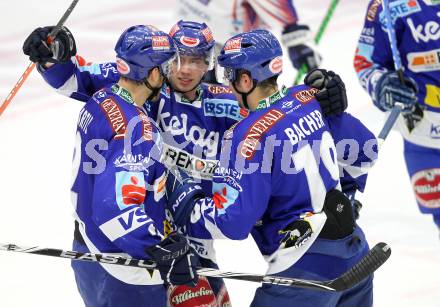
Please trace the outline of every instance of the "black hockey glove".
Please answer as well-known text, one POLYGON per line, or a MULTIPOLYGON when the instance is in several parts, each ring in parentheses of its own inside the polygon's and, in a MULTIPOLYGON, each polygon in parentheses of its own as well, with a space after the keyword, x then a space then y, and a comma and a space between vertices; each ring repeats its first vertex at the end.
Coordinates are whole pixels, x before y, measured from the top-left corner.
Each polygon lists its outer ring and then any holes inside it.
POLYGON ((201 187, 201 186, 194 182, 194 180, 185 173, 176 168, 172 171, 169 172, 166 183, 166 189, 168 201, 167 208, 172 214, 174 222, 177 226, 184 226, 189 222, 192 211, 197 200, 206 196, 201 187))
POLYGON ((338 190, 331 190, 327 193, 323 209, 327 216, 327 219, 322 230, 319 235, 319 237, 325 239, 336 240, 341 239, 353 233, 355 227, 355 223, 352 205, 349 199, 345 194, 338 190))
POLYGON ((73 35, 66 27, 62 27, 51 44, 48 44, 48 35, 54 27, 52 26, 43 27, 35 29, 26 39, 23 45, 23 50, 24 54, 29 56, 30 61, 42 64, 47 62, 56 63, 68 61, 71 57, 76 55, 76 44, 73 35))
POLYGON ((339 76, 332 71, 328 71, 324 69, 314 69, 307 74, 304 80, 304 83, 309 86, 316 88, 320 90, 315 96, 318 101, 325 116, 330 116, 337 115, 345 111, 348 105, 345 85, 339 76))
POLYGON ((189 245, 185 237, 179 234, 174 233, 155 246, 149 247, 144 251, 156 262, 157 267, 165 284, 172 285, 183 285, 194 286, 198 283, 197 267, 199 263, 199 257, 189 245))
POLYGON ((288 48, 289 57, 294 67, 298 70, 304 63, 306 66, 308 71, 318 67, 321 61, 321 57, 315 48, 315 45, 313 41, 309 27, 306 25, 291 24, 286 26, 282 33, 281 41, 286 48, 288 48))

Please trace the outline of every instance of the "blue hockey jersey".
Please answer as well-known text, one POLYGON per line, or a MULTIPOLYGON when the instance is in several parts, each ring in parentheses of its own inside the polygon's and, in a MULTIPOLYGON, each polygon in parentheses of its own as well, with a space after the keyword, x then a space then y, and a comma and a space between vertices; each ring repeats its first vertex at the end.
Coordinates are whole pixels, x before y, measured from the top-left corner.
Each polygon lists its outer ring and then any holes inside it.
MULTIPOLYGON (((426 108, 423 120, 416 124, 415 129, 410 132, 401 117, 398 122, 399 129, 406 140, 422 146, 440 148, 440 6, 440 2, 435 0, 390 0, 390 11, 396 34, 397 45, 405 75, 412 78, 417 82, 419 90, 418 95, 419 103, 426 108)), ((368 7, 364 24, 357 48, 354 65, 362 86, 367 90, 371 97, 375 100, 375 87, 378 80, 383 73, 394 69, 393 59, 385 23, 385 19, 381 0, 370 0, 368 7)))
POLYGON ((340 189, 340 172, 338 164, 349 166, 343 176, 356 182, 359 188, 364 189, 366 172, 377 157, 377 141, 373 134, 356 119, 346 113, 327 119, 323 117, 320 107, 314 96, 317 90, 303 85, 289 89, 284 88, 270 97, 260 102, 260 108, 229 129, 224 135, 219 165, 214 176, 213 192, 212 197, 201 199, 196 204, 186 229, 190 236, 204 238, 226 238, 238 240, 245 238, 251 233, 262 253, 269 263, 269 274, 285 270, 299 259, 316 238, 325 223, 326 217, 322 209, 327 192, 332 189, 340 189), (291 236, 299 235, 290 231, 289 224, 302 218, 309 222, 312 231, 305 233, 300 243, 291 246, 288 243, 291 236))
MULTIPOLYGON (((212 176, 218 161, 221 139, 225 131, 233 124, 247 115, 247 111, 239 107, 235 98, 229 88, 217 85, 210 85, 201 83, 197 93, 198 97, 195 101, 189 101, 179 93, 174 92, 169 86, 164 85, 158 102, 145 104, 148 113, 157 123, 164 135, 164 162, 168 167, 177 166, 191 176, 201 181, 201 185, 208 194, 212 190, 212 176)), ((39 69, 44 79, 60 93, 81 101, 86 101, 96 91, 109 84, 116 82, 119 78, 115 63, 93 64, 88 64, 80 57, 74 57, 71 61, 54 65, 47 70, 39 69)))
MULTIPOLYGON (((76 137, 76 143, 74 159, 74 176, 72 190, 72 195, 75 211, 75 218, 80 225, 79 229, 89 250, 94 253, 116 253, 143 259, 147 258, 144 249, 157 243, 171 230, 171 224, 165 216, 165 193, 164 186, 166 179, 165 167, 160 161, 162 141, 154 122, 142 110, 134 104, 128 91, 115 84, 97 92, 82 109, 79 114, 76 137)), ((137 268, 131 268, 100 264, 114 277, 128 284, 142 285, 161 284, 162 281, 158 272, 137 268)))

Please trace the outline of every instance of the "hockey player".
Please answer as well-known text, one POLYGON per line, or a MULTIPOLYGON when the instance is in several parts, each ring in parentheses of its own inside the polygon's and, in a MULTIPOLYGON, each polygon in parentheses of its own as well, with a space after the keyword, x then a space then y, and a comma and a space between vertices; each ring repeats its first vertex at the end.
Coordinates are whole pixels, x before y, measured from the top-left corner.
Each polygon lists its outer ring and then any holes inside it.
MULTIPOLYGON (((218 59, 240 104, 250 110, 249 116, 230 128, 224 135, 219 167, 215 171, 212 197, 203 197, 203 191, 183 174, 182 181, 167 179, 168 206, 177 225, 184 226, 191 236, 207 239, 214 238, 244 239, 251 233, 269 266, 267 274, 320 280, 333 279, 351 267, 367 253, 368 247, 364 234, 353 218, 350 201, 340 190, 340 176, 337 162, 343 160, 348 151, 336 152, 335 142, 352 140, 363 150, 352 157, 352 165, 342 170, 346 181, 350 180, 362 190, 365 184, 365 173, 362 178, 352 174, 364 172, 377 156, 374 148, 377 144, 375 136, 357 120, 346 113, 325 119, 314 96, 319 94, 318 89, 303 85, 287 89, 278 89, 276 80, 281 71, 281 46, 274 36, 266 30, 254 30, 233 37, 226 42, 218 59)), ((372 306, 372 276, 347 291, 339 292, 322 292, 271 285, 264 285, 256 291, 252 306, 372 306)), ((308 75, 308 82, 320 88, 339 79, 321 70, 317 70, 308 75)))
POLYGON ((162 142, 155 124, 143 111, 144 102, 155 97, 161 87, 170 62, 174 61, 176 49, 171 38, 163 32, 149 26, 134 26, 127 29, 120 37, 115 47, 120 78, 118 82, 96 92, 79 113, 74 161, 74 179, 72 189, 72 197, 75 210, 76 229, 73 249, 82 252, 121 254, 143 259, 154 259, 160 271, 124 267, 100 263, 100 265, 78 262, 72 262, 78 289, 87 307, 119 306, 167 306, 166 288, 164 284, 187 284, 194 285, 197 281, 197 257, 181 235, 174 234, 166 238, 169 223, 165 213, 164 185, 166 178, 165 167, 159 161, 162 142))
POLYGON ((394 69, 393 59, 385 25, 385 19, 381 1, 369 1, 363 30, 358 43, 354 66, 361 84, 372 98, 374 105, 382 111, 389 111, 398 102, 403 104, 404 108, 397 125, 404 139, 404 156, 413 189, 420 211, 425 214, 432 214, 434 221, 440 231, 440 195, 439 191, 440 173, 440 32, 440 2, 429 0, 397 1, 390 0, 390 11, 404 71, 404 84, 400 81, 397 73, 394 69))
MULTIPOLYGON (((178 167, 200 181, 201 186, 209 193, 212 189, 212 175, 217 164, 221 138, 225 130, 248 113, 238 106, 234 96, 228 87, 201 83, 203 76, 214 61, 214 41, 211 31, 206 24, 180 21, 170 29, 170 33, 180 54, 179 70, 172 64, 167 79, 168 83, 162 87, 158 101, 143 105, 144 109, 155 120, 163 134, 163 162, 169 167, 178 167)), ((84 60, 77 56, 73 35, 65 28, 59 33, 51 51, 44 44, 51 27, 37 28, 25 42, 24 50, 31 60, 40 63, 36 66, 47 82, 61 93, 78 100, 86 101, 95 91, 118 80, 121 72, 117 69, 117 63, 91 64, 86 65, 84 60), (55 61, 55 66, 49 63, 55 61)), ((171 303, 174 297, 187 290, 196 291, 203 286, 208 290, 212 289, 220 306, 227 305, 230 301, 222 279, 210 278, 208 286, 202 277, 201 282, 195 290, 184 287, 171 287, 169 299, 171 303)), ((211 240, 191 240, 191 244, 201 256, 201 264, 205 267, 216 267, 215 253, 211 240)), ((213 303, 204 296, 193 299, 194 304, 213 303)))
MULTIPOLYGON (((179 21, 170 32, 179 50, 181 63, 178 71, 172 71, 168 79, 170 83, 162 88, 158 102, 144 106, 156 121, 164 135, 164 162, 169 167, 177 166, 196 179, 201 180, 201 185, 207 194, 212 192, 212 175, 218 162, 221 137, 228 128, 248 113, 239 107, 229 87, 209 85, 201 82, 204 73, 212 64, 212 50, 214 43, 211 32, 205 24, 179 21)), ((95 64, 85 65, 85 61, 78 57, 73 57, 76 53, 76 48, 68 48, 75 45, 72 35, 66 28, 58 34, 58 48, 52 52, 43 43, 51 28, 38 28, 28 38, 29 43, 24 49, 33 61, 40 62, 37 66, 46 81, 61 93, 84 102, 95 91, 120 78, 115 63, 95 64), (58 61, 52 67, 47 61, 58 61)), ((210 262, 216 260, 211 240, 190 240, 202 258, 201 262, 203 266, 216 266, 210 262)), ((334 99, 322 99, 321 102, 328 115, 340 113, 346 106, 346 101, 334 99)), ((209 279, 214 291, 217 295, 218 301, 223 303, 228 301, 227 293, 219 279, 209 279)))
POLYGON ((281 33, 281 38, 283 45, 287 48, 290 59, 294 67, 298 70, 304 63, 309 71, 318 67, 321 61, 321 58, 313 41, 312 35, 308 26, 303 24, 298 24, 298 17, 292 0, 239 0, 235 1, 225 0, 178 0, 177 16, 186 20, 191 20, 208 23, 216 34, 216 38, 220 45, 224 43, 230 37, 239 33, 246 32, 253 29, 262 28, 281 33))

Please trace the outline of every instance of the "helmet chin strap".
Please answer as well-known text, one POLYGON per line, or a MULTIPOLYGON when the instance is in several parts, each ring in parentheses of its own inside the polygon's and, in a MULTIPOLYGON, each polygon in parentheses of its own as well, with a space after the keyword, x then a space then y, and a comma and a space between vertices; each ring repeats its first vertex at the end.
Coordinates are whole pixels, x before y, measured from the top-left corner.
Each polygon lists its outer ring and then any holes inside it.
POLYGON ((255 89, 257 85, 257 81, 256 83, 254 79, 253 81, 253 87, 247 92, 246 93, 238 90, 235 84, 235 82, 232 82, 232 85, 234 89, 237 93, 241 94, 242 99, 244 107, 249 110, 250 110, 247 99, 248 95, 250 95, 255 89))
POLYGON ((153 97, 157 96, 160 91, 162 87, 163 86, 158 87, 154 87, 148 82, 147 78, 145 78, 144 83, 147 88, 151 91, 151 93, 147 98, 147 100, 151 100, 153 97))

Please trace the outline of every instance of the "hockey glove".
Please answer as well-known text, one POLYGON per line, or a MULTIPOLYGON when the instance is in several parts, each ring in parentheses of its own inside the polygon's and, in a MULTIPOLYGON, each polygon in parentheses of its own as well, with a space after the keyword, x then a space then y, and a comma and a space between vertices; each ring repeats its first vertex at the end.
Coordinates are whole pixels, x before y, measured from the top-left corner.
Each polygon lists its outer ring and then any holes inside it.
POLYGON ((315 96, 318 101, 325 116, 337 115, 345 111, 348 105, 345 85, 339 76, 332 71, 328 71, 324 69, 314 69, 307 74, 304 80, 304 83, 309 86, 316 88, 320 90, 315 96))
POLYGON ((391 71, 383 74, 379 79, 376 85, 375 90, 375 97, 374 102, 377 107, 383 111, 387 111, 392 109, 397 102, 402 103, 404 107, 403 113, 411 112, 414 106, 417 102, 417 94, 418 88, 416 83, 413 79, 408 77, 404 77, 404 84, 402 84, 397 73, 398 72, 391 71))
POLYGON ((196 184, 191 177, 190 177, 185 173, 177 169, 172 169, 174 170, 169 172, 166 183, 166 189, 168 200, 167 208, 171 213, 175 224, 180 227, 185 225, 189 222, 192 211, 197 200, 206 196, 200 185, 196 184))
POLYGON ((49 62, 54 63, 64 62, 68 61, 71 57, 76 55, 76 44, 73 35, 66 27, 62 27, 51 44, 48 44, 48 35, 54 27, 52 26, 49 26, 35 29, 26 39, 23 45, 23 50, 24 54, 29 56, 30 61, 42 64, 49 62))
POLYGON ((281 41, 286 48, 288 48, 289 57, 294 67, 299 70, 302 65, 305 64, 307 68, 307 72, 319 66, 321 61, 321 57, 315 49, 315 45, 313 41, 309 27, 305 25, 291 24, 286 26, 282 33, 281 41))
POLYGON ((331 190, 327 193, 323 209, 327 216, 327 219, 322 230, 319 235, 319 237, 325 239, 336 240, 341 239, 353 233, 355 227, 355 223, 352 205, 348 197, 338 190, 331 190))
POLYGON ((189 245, 185 237, 176 233, 174 233, 155 246, 149 247, 144 251, 156 262, 157 267, 165 284, 172 285, 183 285, 194 286, 198 283, 197 267, 199 263, 199 257, 189 245))

